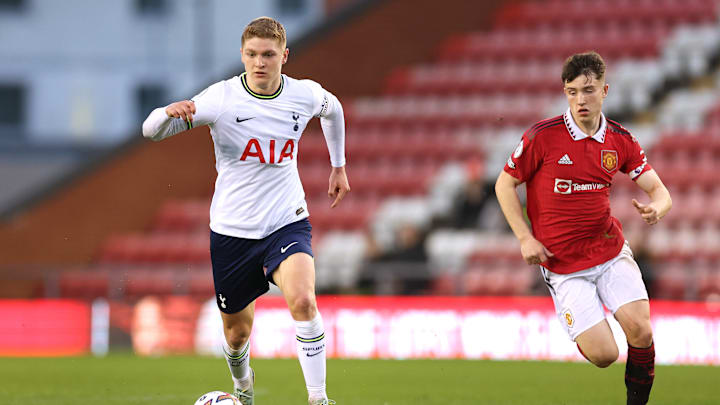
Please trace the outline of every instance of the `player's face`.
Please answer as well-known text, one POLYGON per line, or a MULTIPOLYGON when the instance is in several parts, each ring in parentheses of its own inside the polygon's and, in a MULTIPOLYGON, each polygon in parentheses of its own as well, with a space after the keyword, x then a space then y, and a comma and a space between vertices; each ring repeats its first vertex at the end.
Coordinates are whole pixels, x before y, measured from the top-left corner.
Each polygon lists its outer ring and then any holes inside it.
POLYGON ((564 91, 567 98, 573 116, 577 122, 594 122, 600 115, 604 99, 607 95, 608 91, 608 86, 603 79, 599 79, 593 74, 588 75, 580 75, 573 80, 565 83, 564 91))
POLYGON ((245 41, 242 51, 242 60, 247 74, 247 78, 249 82, 259 88, 274 91, 279 85, 280 77, 282 66, 287 60, 289 50, 283 47, 279 41, 267 38, 253 37, 245 41))

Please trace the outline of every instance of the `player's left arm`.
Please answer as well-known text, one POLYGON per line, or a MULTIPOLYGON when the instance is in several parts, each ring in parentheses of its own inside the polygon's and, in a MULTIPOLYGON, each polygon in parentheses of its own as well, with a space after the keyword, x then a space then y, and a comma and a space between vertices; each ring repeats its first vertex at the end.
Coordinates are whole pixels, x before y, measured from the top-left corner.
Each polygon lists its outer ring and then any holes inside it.
POLYGON ((319 118, 330 156, 331 164, 332 168, 329 180, 328 196, 334 199, 331 205, 331 209, 338 205, 350 190, 350 186, 345 168, 346 161, 345 156, 345 125, 343 108, 336 96, 320 87, 319 85, 315 85, 313 90, 316 96, 318 110, 315 115, 319 118))
POLYGON ((650 199, 648 204, 641 203, 635 199, 632 199, 632 203, 642 217, 648 224, 652 225, 656 223, 668 213, 672 206, 672 201, 669 192, 655 171, 651 169, 644 172, 636 179, 636 183, 642 190, 646 192, 650 199))

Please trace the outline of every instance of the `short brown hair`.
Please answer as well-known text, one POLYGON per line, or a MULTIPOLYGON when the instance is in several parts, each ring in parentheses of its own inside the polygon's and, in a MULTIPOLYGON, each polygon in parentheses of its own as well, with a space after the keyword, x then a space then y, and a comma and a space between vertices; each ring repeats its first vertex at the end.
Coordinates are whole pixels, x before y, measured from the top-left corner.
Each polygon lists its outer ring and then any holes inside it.
POLYGON ((286 32, 282 24, 275 20, 269 17, 259 17, 250 22, 245 28, 242 35, 241 40, 242 46, 248 40, 255 37, 277 40, 284 49, 286 42, 286 32))
POLYGON ((590 74, 594 74, 597 79, 602 79, 605 73, 606 65, 602 57, 597 53, 593 51, 575 54, 567 58, 563 66, 561 78, 564 84, 573 80, 581 75, 589 76, 590 74))

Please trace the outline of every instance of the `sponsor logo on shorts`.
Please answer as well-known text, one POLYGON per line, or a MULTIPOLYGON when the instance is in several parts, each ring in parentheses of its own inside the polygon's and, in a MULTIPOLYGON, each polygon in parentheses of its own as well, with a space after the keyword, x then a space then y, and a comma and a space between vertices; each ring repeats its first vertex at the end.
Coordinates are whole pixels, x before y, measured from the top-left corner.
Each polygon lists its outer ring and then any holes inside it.
POLYGON ((283 254, 292 246, 298 243, 296 240, 295 242, 293 242, 284 247, 281 247, 280 250, 281 254, 283 254))
POLYGON ((564 319, 566 323, 569 328, 572 328, 574 324, 574 319, 572 314, 570 310, 568 309, 566 309, 563 314, 564 319))

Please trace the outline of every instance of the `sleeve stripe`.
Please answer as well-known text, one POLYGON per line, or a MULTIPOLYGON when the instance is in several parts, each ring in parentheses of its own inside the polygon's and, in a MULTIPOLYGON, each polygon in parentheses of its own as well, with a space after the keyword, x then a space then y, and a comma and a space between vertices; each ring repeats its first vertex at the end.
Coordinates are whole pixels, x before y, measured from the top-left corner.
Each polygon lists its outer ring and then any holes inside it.
POLYGON ((622 134, 629 135, 631 135, 631 133, 621 125, 618 123, 614 121, 607 119, 606 119, 609 125, 616 131, 622 134))
POLYGON ((544 121, 537 124, 530 129, 527 134, 528 139, 531 140, 541 131, 547 128, 558 125, 565 122, 561 117, 548 121, 544 121))

